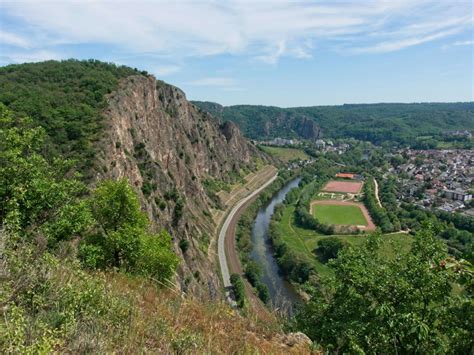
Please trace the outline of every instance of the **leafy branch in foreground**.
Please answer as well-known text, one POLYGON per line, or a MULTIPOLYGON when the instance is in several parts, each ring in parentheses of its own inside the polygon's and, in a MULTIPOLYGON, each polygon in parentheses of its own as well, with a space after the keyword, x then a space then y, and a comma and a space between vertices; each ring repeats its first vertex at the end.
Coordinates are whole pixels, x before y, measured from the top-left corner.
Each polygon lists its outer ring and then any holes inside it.
POLYGON ((371 235, 363 246, 355 248, 349 247, 341 250, 338 258, 330 262, 335 272, 334 277, 323 279, 321 287, 312 289, 311 299, 300 311, 296 318, 297 327, 304 332, 328 351, 339 352, 362 352, 392 354, 399 353, 468 353, 474 346, 472 335, 474 320, 474 308, 471 302, 473 285, 472 270, 467 262, 455 262, 447 255, 444 244, 436 238, 430 227, 426 227, 416 235, 410 253, 398 253, 390 259, 380 253, 381 245, 386 242, 380 234, 371 235), (454 290, 452 285, 458 285, 462 290, 454 290))

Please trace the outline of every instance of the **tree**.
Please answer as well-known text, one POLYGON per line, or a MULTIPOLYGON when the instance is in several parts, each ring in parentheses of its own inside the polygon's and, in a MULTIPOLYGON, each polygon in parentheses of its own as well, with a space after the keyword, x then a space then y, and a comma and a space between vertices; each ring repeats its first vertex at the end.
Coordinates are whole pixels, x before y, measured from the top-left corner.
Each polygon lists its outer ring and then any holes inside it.
POLYGON ((472 337, 472 324, 474 324, 474 309, 469 300, 472 293, 472 270, 456 266, 447 256, 444 244, 435 237, 431 228, 426 227, 415 236, 410 253, 400 253, 395 257, 389 258, 381 252, 382 238, 380 234, 372 235, 365 244, 357 248, 345 248, 339 253, 339 257, 330 263, 334 270, 334 277, 322 281, 321 287, 313 290, 311 299, 300 311, 296 317, 297 326, 315 341, 319 343, 328 351, 347 353, 364 352, 389 354, 404 353, 469 353, 474 345, 472 337), (465 284, 463 293, 455 295, 452 291, 452 285, 461 282, 465 284))
POLYGON ((243 308, 245 305, 246 301, 245 292, 245 288, 244 284, 240 275, 234 273, 234 274, 230 275, 230 282, 231 282, 235 298, 238 307, 243 308))
POLYGON ((337 258, 339 251, 345 246, 343 242, 337 238, 331 237, 329 238, 323 239, 318 242, 318 245, 314 252, 323 263, 325 263, 331 259, 337 258))
POLYGON ((177 256, 172 252, 172 241, 170 235, 165 232, 154 234, 149 233, 149 221, 145 213, 141 211, 140 203, 137 196, 127 181, 123 179, 118 181, 107 180, 100 183, 92 194, 90 201, 91 210, 96 223, 95 232, 83 241, 79 254, 85 265, 98 268, 116 267, 131 272, 151 277, 159 281, 165 281, 172 277, 177 266, 178 262, 177 256))
POLYGON ((34 234, 46 236, 50 244, 79 235, 91 224, 91 217, 87 207, 79 198, 87 191, 86 186, 76 179, 77 175, 69 174, 74 162, 58 158, 48 161, 40 154, 44 143, 44 130, 33 126, 31 119, 14 116, 12 112, 0 103, 0 219, 9 223, 11 228, 14 225, 28 235, 34 234))

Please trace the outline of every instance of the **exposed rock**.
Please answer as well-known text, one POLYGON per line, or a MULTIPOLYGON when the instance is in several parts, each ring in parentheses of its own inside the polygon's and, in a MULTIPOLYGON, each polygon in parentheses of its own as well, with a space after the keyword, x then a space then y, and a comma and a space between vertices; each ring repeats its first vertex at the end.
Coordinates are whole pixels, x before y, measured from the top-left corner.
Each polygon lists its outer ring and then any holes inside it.
POLYGON ((165 228, 174 236, 175 251, 183 257, 178 277, 182 289, 197 295, 215 297, 219 286, 216 258, 208 256, 208 249, 215 227, 209 213, 209 209, 216 206, 205 191, 204 180, 209 179, 231 182, 243 168, 254 170, 254 157, 261 156, 260 152, 243 138, 234 123, 222 124, 187 101, 185 95, 180 89, 156 80, 152 77, 132 76, 122 81, 118 90, 110 95, 106 112, 108 128, 101 142, 102 147, 99 159, 102 171, 97 174, 97 178, 128 178, 139 194, 144 208, 153 222, 154 230, 165 228), (189 247, 184 251, 178 245, 183 238, 189 241, 189 247))
POLYGON ((308 348, 312 343, 308 336, 303 333, 299 332, 295 332, 297 333, 291 333, 285 334, 278 336, 277 341, 282 343, 290 347, 297 347, 308 348))

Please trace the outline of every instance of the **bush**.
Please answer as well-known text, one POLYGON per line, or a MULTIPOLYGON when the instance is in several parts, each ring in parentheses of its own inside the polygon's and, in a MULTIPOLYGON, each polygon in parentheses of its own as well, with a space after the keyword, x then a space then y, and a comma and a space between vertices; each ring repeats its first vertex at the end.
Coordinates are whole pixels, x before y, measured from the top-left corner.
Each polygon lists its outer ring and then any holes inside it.
POLYGON ((233 291, 235 298, 237 304, 239 308, 243 308, 245 304, 246 300, 245 293, 245 287, 240 275, 236 274, 232 274, 230 277, 230 281, 232 285, 233 291))
POLYGON ((252 286, 256 287, 259 282, 260 282, 260 278, 262 274, 262 272, 261 268, 256 262, 252 261, 248 261, 245 268, 245 275, 246 277, 249 281, 252 286))
POLYGON ((256 287, 258 296, 264 303, 268 303, 270 299, 270 295, 269 290, 267 286, 261 282, 259 282, 256 287))
POLYGON ((334 237, 328 237, 330 238, 323 239, 318 242, 318 245, 314 252, 317 255, 321 262, 326 263, 328 260, 337 258, 339 251, 346 245, 342 241, 334 237))
POLYGON ((172 278, 176 270, 179 260, 172 250, 172 237, 165 231, 163 231, 156 235, 146 235, 141 238, 141 242, 140 257, 137 263, 137 267, 136 272, 140 273, 146 276, 152 277, 155 281, 164 282, 172 278))
POLYGON ((179 246, 183 253, 187 253, 186 252, 189 248, 190 244, 188 240, 186 239, 181 239, 179 243, 179 246))
POLYGON ((93 216, 96 222, 94 232, 83 241, 79 255, 85 266, 100 268, 116 267, 129 272, 145 275, 162 282, 172 277, 178 263, 178 259, 172 251, 171 237, 166 231, 155 235, 148 232, 149 222, 146 216, 141 210, 138 198, 126 180, 114 181, 109 180, 101 182, 93 193, 90 203, 93 216))

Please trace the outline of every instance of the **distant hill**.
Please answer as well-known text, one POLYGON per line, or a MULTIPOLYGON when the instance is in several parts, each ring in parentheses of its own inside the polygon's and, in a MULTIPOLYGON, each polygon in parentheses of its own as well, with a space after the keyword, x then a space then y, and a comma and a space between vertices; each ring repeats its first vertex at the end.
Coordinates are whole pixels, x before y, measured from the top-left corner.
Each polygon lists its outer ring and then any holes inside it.
POLYGON ((239 105, 225 107, 215 103, 194 101, 195 105, 226 121, 233 121, 239 126, 246 136, 252 139, 265 139, 275 137, 298 138, 316 138, 320 137, 343 138, 354 138, 380 144, 387 141, 405 144, 413 144, 417 142, 417 137, 440 136, 449 131, 456 130, 463 130, 474 131, 474 102, 458 103, 425 103, 403 104, 399 103, 379 104, 349 104, 338 106, 323 106, 284 108, 269 106, 239 105))

